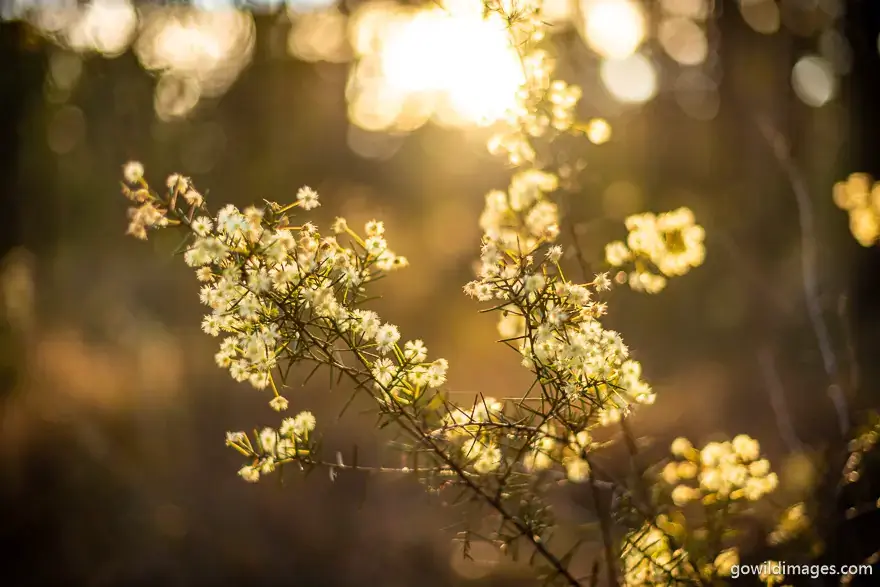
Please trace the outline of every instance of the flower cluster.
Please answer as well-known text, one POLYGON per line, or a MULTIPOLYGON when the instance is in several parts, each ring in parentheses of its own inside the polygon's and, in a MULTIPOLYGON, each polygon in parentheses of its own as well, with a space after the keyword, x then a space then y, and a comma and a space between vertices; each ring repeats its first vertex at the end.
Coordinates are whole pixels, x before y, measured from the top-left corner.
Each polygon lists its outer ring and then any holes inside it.
MULTIPOLYGON (((622 546, 623 584, 629 587, 659 587, 704 584, 713 584, 718 578, 731 576, 732 568, 740 562, 739 550, 734 546, 719 551, 710 548, 708 554, 697 559, 691 556, 688 550, 681 545, 690 538, 681 518, 677 520, 662 514, 652 523, 647 521, 638 529, 627 534, 622 546)), ((702 552, 706 549, 695 549, 702 552)))
POLYGON ((673 586, 693 584, 694 573, 688 563, 688 553, 680 547, 674 548, 671 543, 664 518, 660 518, 656 525, 647 522, 641 527, 631 532, 624 538, 621 558, 623 569, 623 584, 628 587, 673 586))
POLYGON ((251 459, 251 463, 242 467, 237 474, 250 483, 257 482, 262 474, 268 474, 287 463, 294 462, 308 462, 308 457, 314 453, 314 443, 310 434, 315 428, 316 422, 314 417, 310 412, 304 411, 291 418, 285 418, 278 429, 267 427, 254 437, 254 441, 244 432, 227 432, 226 437, 226 445, 233 448, 243 455, 251 459))
POLYGON ((629 359, 629 350, 618 333, 604 328, 599 320, 606 310, 605 304, 593 299, 594 294, 610 288, 610 282, 604 274, 596 276, 592 282, 584 284, 573 283, 565 279, 558 267, 559 247, 551 247, 542 261, 536 262, 531 254, 523 255, 516 250, 504 249, 490 239, 483 246, 479 279, 464 286, 467 294, 481 301, 500 300, 506 321, 518 320, 510 329, 520 336, 505 341, 515 346, 522 356, 522 364, 548 383, 571 403, 583 402, 587 412, 596 413, 625 409, 632 402, 649 404, 654 401, 654 395, 649 385, 641 379, 641 364, 629 359))
POLYGON ((626 536, 623 547, 624 581, 626 585, 639 586, 701 584, 712 583, 716 578, 730 576, 732 566, 739 563, 739 550, 734 546, 723 546, 734 534, 725 527, 730 515, 744 510, 745 504, 759 499, 776 488, 778 482, 766 459, 761 458, 759 442, 745 435, 740 435, 728 442, 710 442, 699 451, 686 438, 678 438, 671 444, 671 452, 676 459, 666 464, 660 476, 670 490, 671 507, 626 536), (698 500, 704 507, 691 511, 683 508, 698 500))
POLYGON ((528 169, 514 174, 507 191, 493 190, 486 195, 485 207, 480 219, 480 225, 488 239, 503 247, 531 249, 540 241, 554 241, 559 233, 558 206, 544 195, 557 189, 559 180, 554 174, 533 169, 528 169))
POLYGON ((833 187, 833 199, 836 205, 849 213, 849 224, 851 232, 856 240, 864 247, 872 246, 880 237, 880 182, 875 182, 871 176, 865 173, 854 173, 849 176, 847 180, 838 182, 833 187))
POLYGON ((489 139, 488 148, 491 154, 505 155, 509 163, 515 166, 536 163, 537 153, 532 141, 537 138, 550 140, 562 133, 584 131, 576 121, 575 111, 582 95, 581 87, 551 77, 556 65, 549 52, 539 47, 546 34, 547 25, 540 16, 541 1, 526 0, 518 2, 507 0, 486 0, 485 5, 487 10, 501 14, 508 23, 512 45, 517 48, 520 56, 524 81, 518 93, 515 106, 507 112, 499 130, 489 139))
POLYGON ((689 208, 682 207, 676 210, 660 214, 644 213, 631 216, 624 221, 629 232, 626 243, 617 240, 606 245, 605 252, 606 261, 613 267, 631 267, 627 276, 622 270, 619 278, 627 280, 632 290, 656 293, 665 288, 668 277, 685 275, 691 268, 701 265, 705 259, 704 229, 695 223, 694 215, 689 208))
POLYGON ((810 527, 810 520, 806 512, 806 507, 804 503, 800 502, 789 507, 783 512, 777 525, 767 538, 770 545, 777 545, 786 542, 798 536, 810 527))
POLYGON ((504 419, 502 403, 490 397, 485 397, 476 401, 472 409, 467 410, 454 406, 445 416, 434 434, 442 436, 453 445, 457 446, 465 464, 479 474, 487 474, 498 470, 502 461, 502 450, 500 445, 498 432, 504 419))
MULTIPOLYGON (((458 487, 467 498, 485 506, 501 522, 487 540, 504 548, 525 540, 547 561, 551 572, 577 586, 565 556, 557 559, 547 545, 554 521, 540 494, 546 480, 564 478, 593 492, 600 524, 607 525, 618 512, 600 512, 601 491, 609 485, 632 505, 633 489, 607 475, 593 454, 607 444, 594 440, 595 428, 621 421, 635 405, 655 403, 655 394, 619 333, 603 326, 607 305, 598 297, 612 286, 607 273, 572 281, 563 272, 559 206, 550 198, 568 174, 549 170, 542 148, 564 133, 585 132, 595 145, 608 140, 611 126, 599 118, 584 126, 575 120, 581 89, 551 77, 554 65, 549 53, 537 47, 545 31, 538 0, 486 0, 486 10, 500 12, 510 25, 511 40, 522 58, 524 81, 516 105, 488 146, 520 169, 513 174, 506 190, 489 191, 479 223, 484 233, 476 278, 463 288, 466 294, 499 312, 498 332, 535 380, 522 397, 502 401, 480 396, 471 407, 458 407, 439 391, 447 380, 448 361, 430 358, 423 340, 403 338, 399 329, 363 306, 369 283, 408 262, 389 249, 383 222, 372 220, 359 235, 340 217, 332 224, 332 236, 322 236, 311 222, 293 223, 290 216, 297 208, 308 211, 321 205, 317 191, 303 186, 289 205, 270 202, 241 210, 231 205, 212 215, 187 177, 171 175, 162 194, 151 191, 139 162, 125 165, 123 192, 132 203, 128 233, 143 240, 152 229, 178 225, 187 231, 183 257, 201 282, 200 299, 210 310, 201 323, 205 333, 222 338, 214 360, 237 381, 273 391, 269 407, 281 413, 288 409, 286 377, 292 365, 307 362, 345 376, 374 400, 382 425, 394 423, 403 438, 394 444, 412 452, 413 469, 376 468, 417 473, 423 482, 434 482, 437 473, 444 478, 432 490, 458 487)), ((621 571, 624 585, 711 584, 728 575, 740 556, 723 531, 708 539, 709 527, 689 529, 685 512, 734 514, 775 489, 778 481, 756 440, 742 434, 729 442, 713 442, 698 450, 683 437, 671 444, 675 459, 663 468, 659 511, 646 491, 647 512, 634 507, 627 515, 640 514, 623 541, 620 560, 604 563, 621 571)), ((660 214, 640 214, 627 218, 628 239, 606 246, 606 259, 634 289, 655 293, 665 288, 667 278, 684 274, 705 260, 704 231, 688 208, 660 214)), ((340 455, 332 466, 319 459, 314 416, 304 411, 250 436, 243 432, 227 432, 226 444, 248 459, 238 474, 252 483, 285 465, 343 467, 340 455)), ((793 509, 777 532, 787 535, 800 520, 793 509)), ((602 527, 608 553, 621 546, 608 526, 602 527)), ((638 450, 625 422, 620 424, 631 458, 638 450)))
MULTIPOLYGON (((357 306, 366 297, 365 287, 384 273, 407 265, 406 259, 393 253, 387 246, 382 221, 367 222, 363 238, 350 229, 346 221, 338 217, 333 227, 337 235, 348 234, 353 244, 344 247, 335 236, 322 237, 313 224, 291 225, 287 213, 297 207, 308 210, 319 206, 318 194, 308 186, 298 190, 295 203, 285 206, 268 201, 265 208, 250 207, 242 210, 228 204, 214 216, 207 214, 203 199, 187 178, 175 174, 168 178, 166 195, 154 193, 144 179, 140 163, 125 165, 123 193, 138 205, 130 214, 134 221, 128 232, 145 239, 149 229, 180 224, 189 230, 184 259, 203 284, 199 299, 212 310, 203 318, 202 329, 208 334, 223 337, 214 360, 238 382, 248 381, 256 389, 272 388, 271 407, 278 412, 288 409, 288 399, 278 393, 289 365, 301 361, 310 361, 341 369, 374 391, 378 403, 397 410, 416 401, 427 389, 436 389, 445 383, 448 364, 444 359, 427 360, 427 350, 420 339, 402 343, 398 326, 382 322, 375 312, 357 306), (344 352, 353 353, 363 370, 355 373, 337 358, 344 352), (144 221, 155 216, 163 221, 144 221)), ((256 480, 255 470, 269 473, 272 469, 265 460, 242 473, 247 480, 256 480)), ((282 451, 289 435, 280 430, 282 451)), ((260 436, 264 450, 269 441, 260 436)), ((263 459, 268 452, 256 453, 263 459)))
POLYGON ((746 435, 738 435, 731 441, 709 443, 699 452, 687 439, 679 438, 672 443, 671 450, 673 455, 679 459, 668 463, 662 473, 663 480, 674 488, 671 494, 672 501, 679 507, 701 498, 705 505, 722 501, 746 500, 755 501, 775 490, 778 484, 777 475, 770 470, 770 462, 760 456, 760 446, 756 440, 746 435))

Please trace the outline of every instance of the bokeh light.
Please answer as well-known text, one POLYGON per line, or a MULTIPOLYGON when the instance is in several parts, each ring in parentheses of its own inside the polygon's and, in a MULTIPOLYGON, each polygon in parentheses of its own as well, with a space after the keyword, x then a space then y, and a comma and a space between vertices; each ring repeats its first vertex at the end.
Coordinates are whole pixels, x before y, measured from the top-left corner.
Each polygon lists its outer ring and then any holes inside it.
POLYGON ((589 141, 597 145, 603 144, 610 140, 612 133, 611 125, 604 119, 596 118, 589 121, 586 128, 586 134, 589 141))
POLYGON ((696 20, 705 20, 710 13, 715 0, 661 0, 660 3, 663 10, 668 16, 675 16, 688 18, 696 20))
POLYGON ((684 113, 690 117, 699 120, 710 120, 717 116, 720 106, 720 94, 718 90, 718 85, 712 78, 697 70, 688 70, 682 72, 675 81, 674 90, 676 102, 684 113))
POLYGON ((254 43, 254 18, 249 12, 229 10, 203 11, 183 7, 155 8, 144 11, 143 29, 134 46, 134 50, 143 67, 158 74, 161 78, 155 89, 155 103, 157 115, 163 120, 186 116, 203 96, 214 97, 225 92, 252 58, 254 43))
POLYGON ((412 130, 432 119, 443 125, 456 126, 492 122, 501 118, 515 103, 516 93, 523 80, 522 68, 515 49, 511 46, 504 22, 494 14, 485 19, 479 3, 458 1, 447 3, 444 7, 416 8, 403 7, 393 3, 370 3, 357 9, 350 22, 351 44, 359 60, 352 69, 348 85, 349 113, 351 121, 367 130, 412 130))
POLYGON ((556 27, 563 27, 570 24, 577 12, 577 0, 543 0, 542 7, 542 20, 556 27))
POLYGON ((130 0, 93 0, 87 4, 80 5, 74 0, 67 0, 49 3, 27 13, 28 20, 42 34, 67 48, 80 52, 94 51, 109 57, 118 56, 127 50, 137 30, 138 16, 130 0))
POLYGON ((663 20, 660 24, 658 32, 658 40, 667 54, 677 62, 683 65, 696 65, 702 63, 707 57, 709 48, 707 36, 702 27, 691 19, 682 17, 674 17, 663 20))
POLYGON ((658 82, 656 69, 653 63, 646 57, 640 54, 635 54, 624 59, 603 61, 600 70, 601 79, 606 88, 618 101, 626 103, 643 103, 648 101, 656 95, 658 82))
POLYGON ((837 75, 845 75, 849 73, 852 65, 852 50, 848 40, 838 31, 830 27, 820 35, 819 42, 819 51, 822 57, 828 60, 837 75))
POLYGON ((744 20, 754 31, 764 34, 772 34, 776 32, 780 29, 781 21, 781 16, 779 8, 774 0, 739 0, 739 9, 744 20))
POLYGON ((837 81, 831 64, 825 59, 818 56, 813 55, 801 57, 795 65, 792 72, 792 83, 795 93, 805 104, 815 107, 821 107, 834 98, 837 90, 837 81))
POLYGON ((639 47, 645 38, 646 28, 645 17, 639 4, 629 0, 581 0, 581 6, 584 17, 584 35, 587 43, 597 54, 609 59, 623 59, 633 54, 639 47))
POLYGON ((348 27, 348 19, 336 6, 327 9, 317 10, 300 15, 291 15, 292 25, 288 35, 287 44, 289 54, 303 61, 312 62, 324 61, 334 63, 347 63, 352 57, 347 35, 348 27))

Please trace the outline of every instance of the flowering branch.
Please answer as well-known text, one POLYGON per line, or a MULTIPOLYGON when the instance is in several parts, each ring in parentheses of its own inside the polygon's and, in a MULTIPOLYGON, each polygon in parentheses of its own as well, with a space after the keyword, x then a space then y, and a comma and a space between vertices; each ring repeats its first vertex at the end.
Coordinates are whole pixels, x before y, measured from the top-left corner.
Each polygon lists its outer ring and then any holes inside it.
MULTIPOLYGON (((499 401, 479 394, 471 405, 455 402, 442 390, 449 366, 445 358, 430 359, 422 340, 403 340, 399 329, 365 307, 370 284, 390 272, 407 266, 407 260, 388 249, 383 222, 372 220, 359 235, 340 217, 332 225, 333 236, 322 236, 313 224, 295 219, 293 214, 320 206, 318 193, 305 186, 291 204, 268 202, 242 210, 227 205, 213 216, 188 178, 173 174, 162 193, 149 188, 141 164, 131 162, 124 169, 123 193, 132 203, 128 233, 144 240, 152 230, 175 226, 185 230, 184 259, 201 281, 200 300, 211 309, 201 324, 206 334, 223 337, 214 360, 236 380, 270 392, 269 407, 280 413, 288 410, 287 384, 292 366, 306 363, 346 378, 373 402, 382 428, 391 425, 404 437, 397 447, 409 456, 411 467, 368 467, 323 459, 314 416, 306 410, 259 431, 227 433, 226 444, 246 459, 238 474, 249 483, 292 464, 302 469, 357 470, 413 474, 433 492, 461 491, 455 501, 476 504, 496 526, 489 532, 466 531, 464 540, 479 536, 515 557, 519 543, 525 543, 551 580, 574 587, 582 584, 569 567, 574 550, 561 557, 551 543, 557 522, 543 495, 559 480, 589 488, 599 521, 609 585, 711 585, 729 574, 740 558, 729 520, 749 513, 751 504, 776 489, 778 481, 755 440, 743 435, 698 449, 681 437, 671 444, 672 457, 659 472, 643 466, 628 417, 635 409, 655 403, 656 395, 620 334, 603 326, 611 278, 604 272, 575 281, 565 274, 559 207, 553 196, 560 189, 562 170, 550 168, 556 140, 564 135, 582 135, 589 126, 576 120, 581 89, 553 77, 553 59, 539 46, 546 36, 539 3, 485 0, 486 14, 501 16, 522 65, 524 79, 516 104, 488 144, 491 152, 503 155, 515 170, 506 189, 488 192, 479 222, 484 233, 476 276, 463 291, 498 315, 499 341, 515 351, 534 381, 523 394, 499 401), (631 460, 631 480, 623 483, 601 467, 598 452, 622 439, 631 460), (594 439, 596 430, 619 424, 622 434, 606 442, 594 439)), ((633 290, 655 293, 703 262, 705 232, 688 208, 668 212, 639 214, 626 219, 627 237, 605 247, 606 262, 633 290)))

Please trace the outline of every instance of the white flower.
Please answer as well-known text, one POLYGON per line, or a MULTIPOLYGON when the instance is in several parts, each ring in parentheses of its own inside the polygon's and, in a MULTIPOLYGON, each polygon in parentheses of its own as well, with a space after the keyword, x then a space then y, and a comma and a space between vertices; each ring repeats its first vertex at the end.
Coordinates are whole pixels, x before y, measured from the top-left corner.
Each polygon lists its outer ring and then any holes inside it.
POLYGON ((191 228, 198 236, 202 237, 206 237, 211 231, 213 227, 213 223, 211 219, 207 217, 203 216, 197 218, 192 221, 191 228))
POLYGON ((190 184, 189 182, 189 178, 187 178, 178 174, 171 174, 167 179, 166 184, 168 188, 176 192, 182 193, 187 189, 190 184))
POLYGON ((265 453, 270 455, 274 454, 276 445, 278 440, 278 434, 276 430, 272 428, 266 427, 260 432, 259 439, 260 445, 265 453))
POLYGON ((123 166, 123 176, 126 182, 133 184, 138 182, 144 177, 144 167, 140 162, 134 161, 130 161, 123 166))
POLYGON ((386 251, 387 247, 386 241, 383 237, 376 235, 368 237, 365 241, 365 247, 368 253, 377 257, 386 251))
POLYGON ((561 246, 556 245, 551 247, 550 247, 546 255, 549 260, 554 263, 558 262, 562 258, 563 250, 561 246))
POLYGON ((339 234, 347 231, 348 227, 346 219, 341 217, 337 217, 331 227, 334 233, 339 234))
POLYGON ((317 192, 308 186, 304 186, 297 191, 296 198, 300 206, 305 210, 310 210, 320 206, 318 199, 319 197, 317 192))
POLYGON ((226 432, 226 445, 229 446, 242 443, 246 437, 244 432, 239 431, 237 432, 226 432))
POLYGON ((378 384, 383 387, 387 387, 395 377, 396 370, 392 362, 386 358, 382 358, 373 363, 372 373, 373 377, 378 384))
POLYGON ((398 329, 396 326, 389 324, 383 324, 378 330, 376 334, 377 350, 381 353, 386 353, 391 350, 400 338, 400 334, 398 329))
POLYGON ((188 189, 183 195, 186 202, 192 206, 197 207, 201 206, 203 203, 203 196, 194 189, 188 189))
POLYGON ((415 340, 413 341, 409 341, 405 344, 404 351, 404 355, 406 358, 414 363, 419 363, 424 362, 427 356, 427 350, 424 344, 421 340, 415 340))
POLYGON ((444 359, 441 358, 434 361, 428 369, 426 376, 426 382, 429 387, 436 388, 441 386, 446 380, 446 374, 448 367, 448 362, 444 359))
POLYGON ((252 466, 244 466, 239 470, 238 474, 246 481, 251 483, 255 483, 259 480, 260 474, 259 470, 252 466))
POLYGON ((274 410, 279 412, 287 410, 289 403, 287 399, 282 396, 275 396, 269 403, 270 407, 274 410))
POLYGON ((385 231, 383 221, 372 220, 366 223, 365 228, 366 235, 370 237, 377 236, 382 236, 385 231))
POLYGON ((528 293, 532 293, 541 291, 544 288, 546 281, 543 275, 537 274, 533 274, 527 276, 524 280, 524 290, 528 293))
POLYGON ((304 437, 308 435, 308 433, 314 430, 316 425, 316 420, 313 414, 308 411, 302 411, 293 418, 293 431, 296 436, 304 437))

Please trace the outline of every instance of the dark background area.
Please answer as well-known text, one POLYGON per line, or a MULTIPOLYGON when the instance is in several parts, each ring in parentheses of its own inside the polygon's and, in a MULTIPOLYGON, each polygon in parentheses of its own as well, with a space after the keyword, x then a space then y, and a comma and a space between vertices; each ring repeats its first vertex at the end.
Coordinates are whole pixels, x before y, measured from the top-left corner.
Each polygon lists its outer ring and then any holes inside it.
MULTIPOLYGON (((460 293, 479 245, 477 220, 486 190, 504 185, 508 171, 465 134, 428 127, 411 134, 393 157, 378 162, 359 158, 346 144, 345 68, 272 59, 266 43, 275 21, 257 16, 255 58, 226 93, 183 122, 159 123, 153 111, 152 78, 129 52, 115 59, 85 58, 80 82, 64 104, 49 103, 44 94, 50 58, 60 50, 18 22, 0 22, 0 257, 33 277, 30 311, 0 326, 0 585, 179 586, 240 585, 528 585, 534 581, 519 569, 501 569, 478 580, 451 564, 449 536, 437 530, 457 518, 410 481, 343 475, 334 483, 322 475, 247 485, 235 476, 239 458, 222 445, 224 431, 274 423, 265 403, 212 365, 213 341, 200 333, 195 280, 171 252, 176 243, 160 238, 143 243, 124 237, 125 203, 117 191, 121 163, 141 159, 154 183, 175 170, 192 176, 213 205, 291 198, 300 184, 314 185, 323 195, 317 221, 324 227, 336 216, 385 218, 394 250, 410 257, 413 267, 384 284, 377 310, 451 363, 451 388, 497 396, 528 385, 515 357, 494 341, 493 321, 460 293), (59 155, 46 139, 61 110, 74 106, 86 126, 76 147, 59 155), (215 138, 220 128, 223 150, 198 174, 184 165, 215 138)), ((598 263, 603 243, 621 236, 619 219, 601 206, 603 187, 621 178, 642 187, 641 209, 664 210, 689 204, 707 230, 707 263, 654 297, 615 291, 608 322, 622 332, 658 393, 657 405, 636 416, 650 455, 662 459, 670 438, 686 434, 698 443, 743 432, 758 438, 786 484, 789 459, 758 357, 771 356, 798 436, 812 458, 831 467, 808 487, 823 499, 819 529, 828 548, 818 562, 859 563, 880 546, 876 514, 839 524, 851 500, 877 500, 879 478, 873 471, 842 497, 833 491, 845 454, 801 285, 800 226, 793 188, 754 120, 766 116, 787 139, 814 206, 821 309, 829 325, 854 421, 879 403, 880 251, 859 246, 848 232, 846 216, 831 201, 831 185, 858 170, 879 176, 880 5, 870 0, 847 1, 843 31, 852 48, 852 68, 836 101, 818 110, 802 105, 791 92, 790 67, 810 40, 787 34, 762 37, 745 27, 735 10, 719 10, 721 108, 712 121, 688 120, 664 92, 646 106, 609 116, 615 140, 596 152, 566 207, 586 256, 598 263)), ((381 443, 370 430, 371 417, 335 419, 347 392, 312 383, 288 395, 296 409, 311 409, 328 427, 330 447, 356 444, 374 457, 381 443)), ((587 516, 578 499, 559 515, 587 516)), ((803 499, 806 489, 785 491, 779 501, 803 499)))

